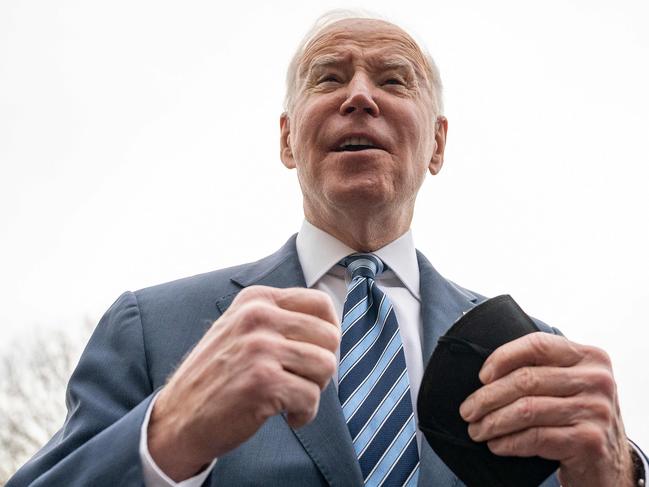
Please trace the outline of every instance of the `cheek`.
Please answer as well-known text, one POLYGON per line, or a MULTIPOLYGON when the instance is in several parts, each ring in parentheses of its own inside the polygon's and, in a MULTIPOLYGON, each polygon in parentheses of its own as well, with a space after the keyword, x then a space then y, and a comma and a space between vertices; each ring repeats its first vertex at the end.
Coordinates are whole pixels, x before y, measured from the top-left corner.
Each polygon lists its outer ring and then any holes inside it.
POLYGON ((331 111, 331 104, 323 95, 317 99, 312 98, 304 100, 295 111, 296 121, 304 133, 308 133, 310 136, 314 136, 314 128, 320 126, 331 111))
POLYGON ((412 133, 417 135, 415 142, 417 149, 418 157, 422 158, 426 165, 427 165, 433 153, 436 142, 435 141, 435 135, 434 126, 432 120, 432 115, 424 114, 418 114, 415 120, 415 125, 412 129, 412 133))

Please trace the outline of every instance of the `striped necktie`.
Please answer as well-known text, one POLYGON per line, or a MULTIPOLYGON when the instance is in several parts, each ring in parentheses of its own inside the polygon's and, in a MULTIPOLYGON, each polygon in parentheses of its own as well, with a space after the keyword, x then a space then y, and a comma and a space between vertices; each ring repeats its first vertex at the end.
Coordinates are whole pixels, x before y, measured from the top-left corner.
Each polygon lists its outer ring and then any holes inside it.
POLYGON ((417 484, 419 465, 415 423, 404 354, 396 316, 389 298, 375 283, 375 279, 385 268, 383 262, 373 254, 352 254, 339 263, 346 267, 350 280, 343 312, 339 370, 339 397, 366 486, 413 486, 417 484))

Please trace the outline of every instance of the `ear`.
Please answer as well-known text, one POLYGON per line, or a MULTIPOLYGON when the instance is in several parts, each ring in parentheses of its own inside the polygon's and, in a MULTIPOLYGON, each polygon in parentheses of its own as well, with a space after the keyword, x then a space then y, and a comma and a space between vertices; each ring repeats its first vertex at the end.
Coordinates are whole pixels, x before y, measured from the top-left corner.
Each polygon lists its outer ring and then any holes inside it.
POLYGON ((293 169, 296 167, 291 147, 290 134, 290 121, 287 113, 285 111, 280 117, 280 157, 286 168, 293 169))
POLYGON ((436 131, 435 136, 435 141, 436 143, 434 151, 429 164, 429 170, 432 175, 436 175, 441 170, 444 160, 444 154, 448 125, 447 119, 443 116, 439 116, 436 120, 435 127, 436 131))

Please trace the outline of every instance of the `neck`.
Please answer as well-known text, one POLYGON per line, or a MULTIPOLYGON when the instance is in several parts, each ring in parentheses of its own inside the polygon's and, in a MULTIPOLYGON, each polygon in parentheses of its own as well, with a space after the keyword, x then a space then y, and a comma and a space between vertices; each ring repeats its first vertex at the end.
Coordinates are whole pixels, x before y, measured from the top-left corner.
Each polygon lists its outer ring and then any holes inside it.
POLYGON ((412 210, 401 213, 373 211, 369 214, 361 209, 357 210, 346 209, 342 212, 332 208, 325 212, 321 211, 317 212, 305 205, 304 209, 305 217, 310 223, 333 236, 351 248, 361 252, 373 252, 392 242, 408 231, 412 217, 412 210))

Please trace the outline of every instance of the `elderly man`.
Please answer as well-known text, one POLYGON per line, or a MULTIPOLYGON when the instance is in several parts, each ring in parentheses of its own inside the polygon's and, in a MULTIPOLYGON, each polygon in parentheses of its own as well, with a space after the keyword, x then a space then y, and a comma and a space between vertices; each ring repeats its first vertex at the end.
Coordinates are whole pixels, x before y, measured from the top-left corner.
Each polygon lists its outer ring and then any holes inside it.
MULTIPOLYGON (((442 278, 415 248, 409 230, 417 193, 428 171, 434 176, 442 168, 448 121, 441 115, 441 85, 435 65, 406 32, 391 23, 375 19, 347 18, 322 21, 300 47, 289 69, 286 112, 280 118, 281 159, 287 168, 296 169, 303 194, 305 221, 299 233, 274 254, 259 261, 122 295, 101 320, 71 379, 68 394, 69 415, 61 431, 10 481, 9 485, 176 485, 354 485, 463 485, 427 445, 416 428, 415 401, 424 366, 439 338, 461 314, 485 299, 442 278)), ((486 362, 479 376, 485 385, 463 403, 460 411, 474 440, 483 441, 498 455, 539 456, 560 461, 558 476, 563 486, 635 486, 643 472, 639 456, 626 439, 609 360, 602 350, 570 342, 539 322, 543 331, 501 346, 486 362)), ((553 475, 543 485, 559 485, 553 475)))

